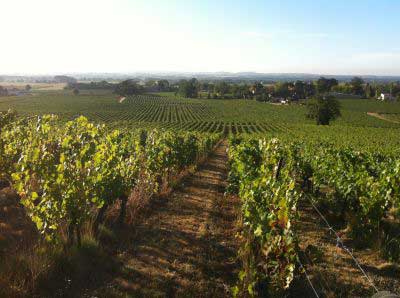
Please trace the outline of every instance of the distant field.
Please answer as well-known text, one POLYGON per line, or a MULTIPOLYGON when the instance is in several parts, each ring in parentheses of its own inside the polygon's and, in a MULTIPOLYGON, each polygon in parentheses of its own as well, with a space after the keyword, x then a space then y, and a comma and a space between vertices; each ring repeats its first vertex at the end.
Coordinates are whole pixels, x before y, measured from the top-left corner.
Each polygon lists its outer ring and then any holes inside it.
POLYGON ((2 82, 4 83, 0 83, 0 85, 6 88, 10 89, 15 88, 20 89, 24 89, 26 85, 28 85, 29 84, 32 88, 31 92, 38 91, 52 91, 61 90, 67 85, 63 83, 36 83, 16 82, 8 83, 6 82, 2 82))
MULTIPOLYGON (((329 127, 319 127, 305 117, 306 111, 305 106, 298 104, 286 106, 280 106, 246 100, 223 100, 191 99, 177 98, 171 93, 141 95, 129 97, 124 102, 119 103, 116 95, 108 91, 85 91, 77 96, 72 95, 71 91, 58 90, 35 93, 31 96, 11 97, 0 98, 0 110, 14 109, 21 115, 57 114, 63 119, 68 120, 84 114, 92 121, 106 123, 112 127, 126 128, 151 127, 191 131, 257 134, 268 134, 301 138, 320 138, 340 140, 343 144, 376 144, 388 147, 399 146, 400 124, 395 123, 369 116, 367 112, 400 114, 400 103, 385 103, 372 100, 341 100, 342 108, 342 117, 336 121, 329 127)), ((390 116, 394 119, 399 116, 390 116)))
MULTIPOLYGON (((223 276, 226 285, 235 279, 236 272, 245 272, 249 260, 262 260, 259 272, 247 276, 284 277, 282 287, 296 274, 295 286, 284 293, 291 297, 313 297, 297 293, 301 270, 292 271, 303 256, 310 258, 308 270, 316 277, 321 268, 335 289, 346 286, 342 293, 360 291, 357 297, 371 297, 372 290, 353 265, 352 259, 343 248, 342 238, 346 240, 376 281, 382 278, 381 268, 390 262, 398 263, 400 246, 391 246, 398 238, 397 225, 380 231, 387 218, 398 224, 400 153, 400 123, 382 117, 397 117, 400 113, 400 103, 384 103, 371 100, 340 100, 342 117, 327 126, 319 126, 307 118, 305 102, 279 105, 248 100, 185 99, 170 93, 130 96, 121 101, 117 95, 105 90, 81 91, 77 96, 70 90, 36 90, 31 95, 0 97, 0 111, 14 109, 20 117, 31 116, 31 121, 15 121, 14 112, 1 117, 0 154, 0 189, 10 177, 21 196, 8 189, 0 194, 4 208, 0 208, 0 226, 11 228, 0 230, 0 254, 6 255, 4 269, 0 265, 0 297, 19 297, 7 293, 24 283, 7 277, 30 276, 31 272, 43 272, 29 282, 38 286, 34 293, 47 297, 59 296, 78 297, 83 293, 95 297, 131 297, 130 288, 144 289, 137 297, 161 297, 166 288, 171 286, 170 273, 172 268, 180 280, 175 285, 188 284, 187 275, 192 282, 188 298, 201 292, 207 296, 224 297, 227 293, 221 282, 223 276), (82 117, 66 126, 65 122, 81 115, 86 116, 90 121, 105 125, 106 129, 90 126, 82 117), (103 274, 111 281, 130 279, 129 294, 122 285, 104 282, 103 274), (110 211, 100 228, 89 220, 99 218, 107 207, 110 211), (43 236, 56 240, 57 246, 41 246, 43 236), (39 121, 35 115, 58 114, 60 121, 50 118, 39 121), (331 229, 326 217, 341 234, 329 236, 331 229), (32 256, 39 260, 36 267, 26 266, 32 256), (176 251, 182 251, 187 262, 177 261, 176 251), (273 276, 264 268, 276 268, 277 263, 281 269, 273 276), (221 294, 207 293, 210 285, 221 290, 221 294), (99 282, 86 288, 88 278, 98 278, 99 282), (168 131, 142 131, 143 128, 160 128, 168 131), (265 250, 251 248, 262 247, 274 252, 265 258, 265 250), (308 250, 320 259, 314 265, 308 250), (156 198, 161 196, 166 199, 161 206, 156 198), (330 265, 332 253, 339 257, 330 265), (42 236, 31 228, 35 223, 42 236), (140 233, 130 226, 141 225, 140 233), (81 229, 85 240, 80 247, 81 229), (364 234, 371 239, 366 247, 364 234), (214 255, 218 258, 210 262, 209 255, 214 255), (131 275, 131 268, 141 269, 131 275), (25 216, 14 216, 10 210, 25 216), (66 244, 63 231, 68 231, 66 244), (156 258, 162 262, 146 262, 156 258), (160 223, 165 229, 155 229, 160 223), (210 274, 203 275, 205 267, 210 274), (363 243, 362 250, 356 244, 363 243)), ((393 271, 378 285, 380 289, 397 289, 398 273, 393 271)))

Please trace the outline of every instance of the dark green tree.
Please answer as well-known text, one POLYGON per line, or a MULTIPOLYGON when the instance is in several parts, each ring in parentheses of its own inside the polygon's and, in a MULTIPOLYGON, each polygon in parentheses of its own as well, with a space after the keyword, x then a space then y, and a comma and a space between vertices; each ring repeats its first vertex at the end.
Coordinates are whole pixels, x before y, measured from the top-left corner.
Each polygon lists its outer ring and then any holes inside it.
POLYGON ((207 86, 207 89, 206 90, 210 93, 212 93, 214 91, 215 85, 216 84, 210 83, 209 83, 205 86, 207 86))
POLYGON ((374 94, 372 86, 368 83, 367 83, 365 87, 365 94, 366 98, 372 98, 374 94))
POLYGON ((331 91, 333 87, 338 85, 338 81, 336 79, 332 78, 333 79, 329 79, 322 77, 317 81, 317 93, 319 94, 323 94, 331 91))
POLYGON ((143 91, 143 87, 137 84, 135 81, 131 80, 125 80, 117 85, 115 89, 115 93, 121 96, 128 96, 142 93, 143 91))
POLYGON ((245 84, 233 84, 230 89, 230 93, 232 93, 234 98, 248 99, 249 98, 251 94, 249 86, 245 84))
POLYGON ((158 87, 160 91, 169 91, 170 89, 170 84, 168 80, 159 80, 157 83, 158 87))
POLYGON ((228 93, 230 88, 228 84, 224 81, 221 81, 217 83, 214 88, 214 92, 218 94, 218 96, 222 97, 223 98, 228 93))
POLYGON ((285 99, 289 97, 290 96, 290 92, 289 88, 290 84, 287 82, 280 82, 275 85, 275 95, 279 97, 285 98, 285 99))
POLYGON ((263 84, 261 82, 257 82, 253 84, 250 88, 254 96, 260 95, 266 91, 263 84))
POLYGON ((150 79, 145 82, 145 86, 150 88, 153 87, 157 86, 157 81, 153 79, 150 79))
POLYGON ((306 85, 303 81, 297 80, 294 84, 294 98, 298 99, 302 99, 306 98, 306 85))
POLYGON ((178 93, 182 96, 188 98, 197 98, 198 96, 199 89, 200 85, 197 79, 194 78, 190 80, 182 80, 179 82, 179 86, 178 93))
POLYGON ((315 86, 312 82, 309 82, 305 84, 305 97, 307 98, 315 96, 316 91, 316 87, 315 86))
POLYGON ((362 78, 358 77, 354 77, 351 81, 350 83, 352 87, 352 90, 353 94, 363 96, 365 95, 365 92, 363 87, 364 83, 364 81, 362 78))
POLYGON ((340 103, 332 96, 328 96, 318 95, 311 101, 307 105, 308 113, 306 118, 315 119, 318 126, 319 125, 329 125, 331 121, 336 119, 341 116, 340 107, 340 103))

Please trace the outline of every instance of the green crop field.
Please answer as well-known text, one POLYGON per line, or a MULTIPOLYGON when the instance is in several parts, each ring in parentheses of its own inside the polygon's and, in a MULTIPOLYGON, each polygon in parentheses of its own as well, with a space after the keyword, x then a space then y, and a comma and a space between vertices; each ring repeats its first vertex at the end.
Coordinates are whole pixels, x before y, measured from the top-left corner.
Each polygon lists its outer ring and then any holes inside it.
MULTIPOLYGON (((69 223, 67 244, 77 242, 85 226, 95 217, 93 232, 96 238, 99 229, 106 227, 105 211, 119 210, 117 222, 131 222, 141 210, 133 200, 140 194, 140 205, 149 206, 153 197, 178 184, 182 185, 181 197, 175 192, 167 213, 155 208, 153 215, 157 223, 164 221, 171 227, 170 218, 181 228, 183 222, 187 222, 188 207, 200 214, 191 216, 190 227, 198 224, 204 213, 204 204, 214 206, 213 200, 226 200, 227 206, 232 204, 230 193, 238 200, 238 213, 244 222, 239 225, 241 243, 253 243, 250 245, 235 244, 231 249, 236 252, 242 272, 249 284, 235 286, 236 291, 254 291, 250 286, 266 276, 278 285, 294 281, 302 274, 293 271, 300 250, 308 250, 301 244, 310 240, 336 251, 338 238, 322 240, 315 231, 320 229, 317 215, 306 211, 302 204, 317 204, 319 209, 329 208, 331 214, 346 226, 351 226, 345 236, 360 243, 366 239, 371 247, 380 246, 380 251, 374 254, 395 262, 400 261, 400 246, 397 241, 398 235, 388 228, 375 238, 387 216, 398 219, 399 202, 400 142, 400 103, 355 99, 340 99, 341 117, 326 126, 316 125, 315 121, 307 118, 306 101, 284 105, 247 100, 190 99, 178 97, 171 93, 151 93, 127 97, 123 100, 108 90, 82 91, 77 96, 66 90, 33 90, 31 95, 0 97, 0 111, 13 110, 17 113, 0 113, 0 151, 0 177, 10 177, 31 219, 42 234, 49 240, 62 241, 60 232, 65 222, 69 223), (198 168, 186 186, 173 178, 198 168), (249 258, 261 260, 263 266, 249 267, 245 264, 249 258), (274 253, 267 256, 251 247, 264 247, 274 253), (307 218, 314 222, 311 230, 301 221, 307 218), (41 185, 40 193, 33 188, 31 181, 38 181, 41 185), (273 268, 278 274, 265 273, 261 268, 273 268), (39 119, 29 116, 54 114, 59 117, 47 116, 39 119), (384 239, 383 243, 374 243, 372 239, 384 239), (209 191, 217 185, 221 192, 209 191), (222 178, 227 171, 229 175, 225 182, 222 178), (197 168, 205 160, 206 166, 197 168), (35 204, 39 196, 42 203, 35 204)), ((165 234, 154 229, 155 225, 150 224, 149 233, 144 232, 139 238, 148 243, 142 246, 132 241, 135 251, 161 242, 163 251, 174 251, 178 246, 165 249, 165 234)), ((370 291, 357 285, 361 297, 369 297, 370 291)), ((173 255, 164 263, 171 264, 177 257, 173 255)), ((202 247, 213 247, 206 238, 202 247)), ((11 274, 0 270, 0 278, 11 274)), ((105 296, 126 297, 108 292, 105 296)), ((169 228, 173 237, 179 233, 169 228)), ((232 235, 233 243, 239 239, 232 235)), ((189 253, 193 255, 191 243, 189 253)), ((333 274, 332 281, 338 278, 333 274)))
POLYGON ((73 119, 80 115, 84 115, 94 122, 105 123, 111 127, 128 128, 162 128, 176 130, 208 132, 223 132, 227 134, 266 134, 295 139, 312 138, 322 138, 326 140, 336 141, 341 144, 348 144, 386 148, 399 148, 400 142, 398 137, 400 132, 400 124, 376 118, 367 114, 368 112, 379 113, 390 113, 390 119, 398 119, 400 114, 400 103, 386 103, 373 100, 341 100, 342 110, 342 116, 329 127, 319 127, 305 117, 306 111, 305 106, 300 104, 284 105, 276 105, 248 100, 187 99, 175 97, 172 93, 150 94, 128 97, 120 104, 116 95, 107 91, 82 92, 79 96, 75 96, 66 91, 37 92, 33 95, 16 97, 4 97, 0 99, 0 110, 14 109, 22 116, 30 115, 57 114, 62 119, 68 120, 73 119))

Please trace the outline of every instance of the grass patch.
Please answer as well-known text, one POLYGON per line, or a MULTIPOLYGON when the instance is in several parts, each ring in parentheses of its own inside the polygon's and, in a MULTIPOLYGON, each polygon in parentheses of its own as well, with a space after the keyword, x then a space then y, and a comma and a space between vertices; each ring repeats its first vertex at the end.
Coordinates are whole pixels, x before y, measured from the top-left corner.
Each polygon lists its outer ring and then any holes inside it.
MULTIPOLYGON (((96 241, 84 238, 81 247, 74 247, 66 253, 61 247, 50 246, 43 244, 31 250, 21 251, 1 257, 0 262, 0 297, 79 297, 83 296, 85 292, 105 284, 118 270, 119 266, 114 260, 112 256, 108 255, 96 241)), ((107 233, 103 231, 103 236, 107 233)))
POLYGON ((84 240, 81 247, 74 247, 69 253, 65 254, 60 252, 54 258, 53 267, 39 278, 36 290, 36 294, 41 297, 52 297, 56 296, 69 297, 80 297, 86 292, 103 284, 112 277, 118 269, 118 266, 111 256, 106 254, 96 241, 90 240, 84 240))

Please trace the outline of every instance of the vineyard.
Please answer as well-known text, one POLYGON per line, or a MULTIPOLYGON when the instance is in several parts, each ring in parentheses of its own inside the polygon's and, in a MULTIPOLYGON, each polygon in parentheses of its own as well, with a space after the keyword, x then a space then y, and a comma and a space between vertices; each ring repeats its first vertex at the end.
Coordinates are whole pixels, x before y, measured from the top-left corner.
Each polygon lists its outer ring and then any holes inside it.
MULTIPOLYGON (((147 95, 132 96, 120 103, 115 99, 111 100, 103 95, 97 96, 94 101, 91 96, 81 96, 87 100, 70 97, 66 98, 59 95, 48 95, 28 100, 34 109, 24 110, 28 104, 24 100, 16 99, 14 105, 10 105, 10 102, 6 100, 0 101, 0 111, 2 102, 8 108, 13 106, 21 115, 44 114, 53 113, 58 115, 60 119, 71 120, 82 114, 90 120, 95 122, 108 124, 119 129, 136 127, 149 128, 163 128, 175 130, 233 134, 240 133, 248 133, 283 132, 287 130, 285 123, 274 123, 270 121, 254 121, 250 118, 239 117, 239 121, 233 115, 227 114, 224 107, 197 100, 193 100, 147 95)), ((234 112, 232 108, 227 105, 230 110, 234 112)))
MULTIPOLYGON (((72 120, 81 115, 96 123, 104 123, 114 128, 122 129, 127 128, 164 128, 176 130, 232 134, 261 134, 270 133, 274 134, 299 133, 305 134, 314 127, 313 123, 304 117, 306 111, 303 105, 280 106, 246 100, 223 100, 187 99, 161 94, 151 94, 131 96, 120 103, 115 94, 97 91, 93 93, 89 92, 83 92, 78 96, 74 96, 66 92, 41 92, 32 96, 6 97, 0 99, 0 111, 5 111, 11 108, 16 111, 22 116, 52 114, 56 114, 63 120, 72 120)), ((372 100, 342 100, 343 117, 333 124, 337 132, 342 128, 346 130, 357 129, 361 134, 368 135, 376 129, 387 129, 390 135, 395 135, 400 125, 392 122, 386 121, 369 116, 367 112, 390 113, 394 117, 400 113, 400 106, 396 103, 379 103, 372 100)), ((315 133, 327 135, 322 128, 315 133)), ((398 138, 390 137, 385 139, 393 140, 398 138)))
MULTIPOLYGON (((354 285, 339 297, 368 297, 379 290, 399 292, 400 286, 396 277, 400 256, 400 158, 400 124, 373 117, 367 113, 390 114, 394 120, 400 112, 400 104, 353 100, 342 100, 343 116, 329 127, 317 126, 305 116, 305 107, 301 104, 283 106, 244 100, 219 100, 187 99, 157 94, 131 96, 121 101, 112 94, 105 92, 94 94, 88 92, 73 96, 64 91, 44 91, 35 95, 0 99, 0 115, 0 187, 6 186, 16 193, 19 204, 36 228, 39 255, 43 256, 50 246, 69 256, 89 238, 105 251, 106 259, 117 260, 122 269, 90 289, 84 288, 82 293, 103 297, 159 297, 168 292, 171 297, 195 297, 200 290, 207 297, 329 297, 326 282, 339 279, 321 265, 324 253, 320 247, 305 244, 312 240, 317 244, 324 240, 336 257, 341 254, 348 256, 351 268, 345 273, 351 276, 361 275, 364 281, 354 285), (358 259, 362 252, 372 253, 375 259, 393 264, 394 272, 379 279, 379 270, 358 259), (301 224, 308 219, 314 224, 310 232, 301 224), (315 241, 316 233, 324 239, 315 241)), ((24 272, 24 280, 12 289, 14 295, 35 293, 36 279, 31 283, 24 272)), ((0 266, 0 286, 12 284, 14 275, 0 266)), ((21 244, 0 237, 0 253, 7 252, 21 244)), ((68 286, 65 291, 73 296, 77 294, 68 286)), ((62 288, 69 277, 62 276, 62 288)), ((0 233, 4 224, 0 215, 0 233)))
MULTIPOLYGON (((328 227, 337 246, 353 257, 356 268, 361 270, 369 282, 370 291, 362 295, 371 295, 378 289, 359 264, 345 245, 342 237, 346 235, 353 240, 353 245, 363 247, 378 247, 381 254, 389 261, 396 262, 400 261, 400 245, 398 232, 400 196, 400 162, 398 155, 392 156, 366 151, 357 151, 350 148, 336 148, 332 144, 305 142, 282 142, 277 139, 240 139, 236 138, 231 141, 229 156, 230 160, 229 191, 238 194, 242 201, 242 224, 240 257, 242 261, 242 270, 240 274, 240 281, 235 293, 240 297, 248 295, 261 297, 285 295, 296 275, 306 274, 303 263, 312 256, 300 251, 296 224, 301 206, 311 205, 328 227), (333 216, 346 230, 344 235, 337 233, 323 214, 333 216)), ((317 297, 325 292, 318 294, 310 280, 308 280, 317 297)))
POLYGON ((53 239, 59 236, 61 228, 65 225, 68 230, 68 242, 72 245, 76 239, 80 243, 82 226, 93 214, 96 219, 95 230, 102 221, 107 208, 113 205, 117 200, 121 200, 120 221, 124 221, 125 208, 129 195, 137 185, 147 185, 149 193, 156 193, 166 178, 168 183, 172 177, 191 165, 195 165, 199 159, 210 151, 218 139, 218 135, 180 134, 141 131, 128 134, 115 130, 110 132, 106 131, 104 126, 95 126, 82 116, 65 124, 60 124, 55 116, 46 116, 20 120, 13 122, 15 116, 10 112, 3 115, 0 122, 2 130, 0 146, 0 171, 2 178, 10 182, 20 194, 22 203, 39 230, 47 239, 53 239))

